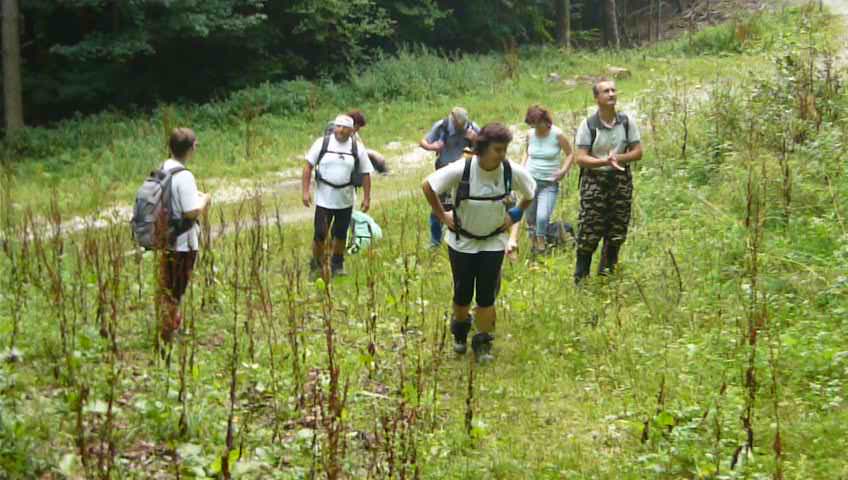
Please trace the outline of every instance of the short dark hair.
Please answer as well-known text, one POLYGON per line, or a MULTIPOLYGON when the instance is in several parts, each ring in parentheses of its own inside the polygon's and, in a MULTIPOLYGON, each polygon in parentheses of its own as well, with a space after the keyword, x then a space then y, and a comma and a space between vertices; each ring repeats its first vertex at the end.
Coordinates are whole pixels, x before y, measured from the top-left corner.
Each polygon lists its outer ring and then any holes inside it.
POLYGON ((348 111, 347 115, 352 118, 354 123, 354 127, 359 128, 366 126, 367 122, 364 113, 359 110, 353 110, 349 112, 348 111))
POLYGON ((552 113, 540 105, 533 105, 528 108, 524 121, 527 125, 534 126, 541 121, 545 122, 549 126, 553 125, 552 113))
POLYGON ((196 140, 196 133, 190 128, 179 127, 174 129, 171 134, 169 141, 169 148, 171 153, 175 159, 179 159, 185 157, 188 152, 194 147, 196 140))
POLYGON ((474 153, 479 155, 485 152, 492 143, 510 143, 513 138, 512 132, 507 127, 500 123, 494 122, 485 125, 478 134, 474 147, 474 153))
POLYGON ((600 77, 593 82, 592 88, 593 96, 597 97, 600 92, 599 91, 598 85, 601 83, 610 82, 614 82, 615 81, 606 77, 600 77))

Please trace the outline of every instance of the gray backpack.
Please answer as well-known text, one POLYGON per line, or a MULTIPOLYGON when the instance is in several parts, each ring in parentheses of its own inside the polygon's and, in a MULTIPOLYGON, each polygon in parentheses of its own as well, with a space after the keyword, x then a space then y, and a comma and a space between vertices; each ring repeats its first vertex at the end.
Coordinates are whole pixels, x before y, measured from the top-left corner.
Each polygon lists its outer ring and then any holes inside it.
POLYGON ((176 167, 169 170, 160 169, 151 172, 137 192, 131 223, 133 238, 138 245, 146 249, 161 249, 173 244, 178 236, 192 228, 195 222, 175 217, 171 209, 171 192, 172 177, 186 169, 182 167, 176 167))

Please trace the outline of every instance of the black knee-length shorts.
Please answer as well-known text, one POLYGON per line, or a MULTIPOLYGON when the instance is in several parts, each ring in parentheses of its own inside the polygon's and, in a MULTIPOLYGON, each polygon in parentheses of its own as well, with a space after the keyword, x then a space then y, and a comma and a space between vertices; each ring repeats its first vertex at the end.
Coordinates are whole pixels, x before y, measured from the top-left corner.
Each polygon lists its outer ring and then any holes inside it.
POLYGON ((452 270, 454 286, 454 295, 453 300, 456 305, 465 306, 470 305, 476 289, 476 302, 478 307, 490 307, 494 305, 500 284, 501 271, 504 255, 504 251, 483 251, 476 253, 461 253, 449 247, 449 256, 452 270))
POLYGON ((352 207, 341 209, 330 209, 319 206, 316 206, 314 221, 314 240, 318 242, 323 242, 326 238, 332 224, 332 238, 338 240, 345 241, 347 237, 347 232, 350 225, 352 213, 352 207))

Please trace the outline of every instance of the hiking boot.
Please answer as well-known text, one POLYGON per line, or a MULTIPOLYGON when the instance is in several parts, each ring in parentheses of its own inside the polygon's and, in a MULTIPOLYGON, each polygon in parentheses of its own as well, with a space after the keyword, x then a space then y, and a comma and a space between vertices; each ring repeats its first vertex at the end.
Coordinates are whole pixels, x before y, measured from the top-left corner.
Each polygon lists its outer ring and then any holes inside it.
POLYGON ((575 272, 574 275, 574 279, 575 285, 580 285, 584 278, 588 276, 590 272, 592 257, 592 255, 584 253, 578 251, 577 255, 575 272))
POLYGON ((467 339, 472 323, 472 317, 470 316, 464 321, 459 321, 455 319, 451 320, 450 328, 454 338, 454 344, 453 349, 456 354, 465 354, 467 350, 467 339))
POLYGON ((166 343, 171 343, 180 332, 183 325, 181 312, 177 311, 169 321, 165 320, 167 323, 161 327, 160 338, 166 343))
POLYGON ((614 273, 616 266, 618 262, 620 249, 620 245, 615 246, 611 245, 607 250, 607 268, 610 274, 614 273))
POLYGON ((309 281, 313 281, 320 277, 322 268, 320 262, 317 258, 311 258, 309 264, 309 281))
POLYGON ((331 258, 331 274, 333 277, 340 276, 346 276, 347 274, 344 267, 344 257, 340 255, 333 255, 331 258))
POLYGON ((492 342, 494 338, 490 333, 476 333, 472 338, 472 349, 475 355, 476 362, 481 364, 490 362, 495 359, 491 352, 492 342))
POLYGON ((609 245, 605 242, 598 270, 598 275, 602 276, 606 276, 614 273, 616 262, 617 264, 620 246, 609 245))

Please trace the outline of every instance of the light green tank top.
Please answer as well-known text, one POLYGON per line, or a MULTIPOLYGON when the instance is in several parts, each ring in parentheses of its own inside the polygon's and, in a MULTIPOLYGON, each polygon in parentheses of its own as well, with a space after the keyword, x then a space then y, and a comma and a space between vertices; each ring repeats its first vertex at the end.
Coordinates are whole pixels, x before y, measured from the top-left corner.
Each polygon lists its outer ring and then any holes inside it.
POLYGON ((528 159, 527 168, 532 177, 538 180, 553 181, 556 173, 560 169, 562 152, 558 137, 563 133, 557 126, 552 126, 548 134, 544 137, 537 137, 534 129, 530 130, 528 137, 528 159))

